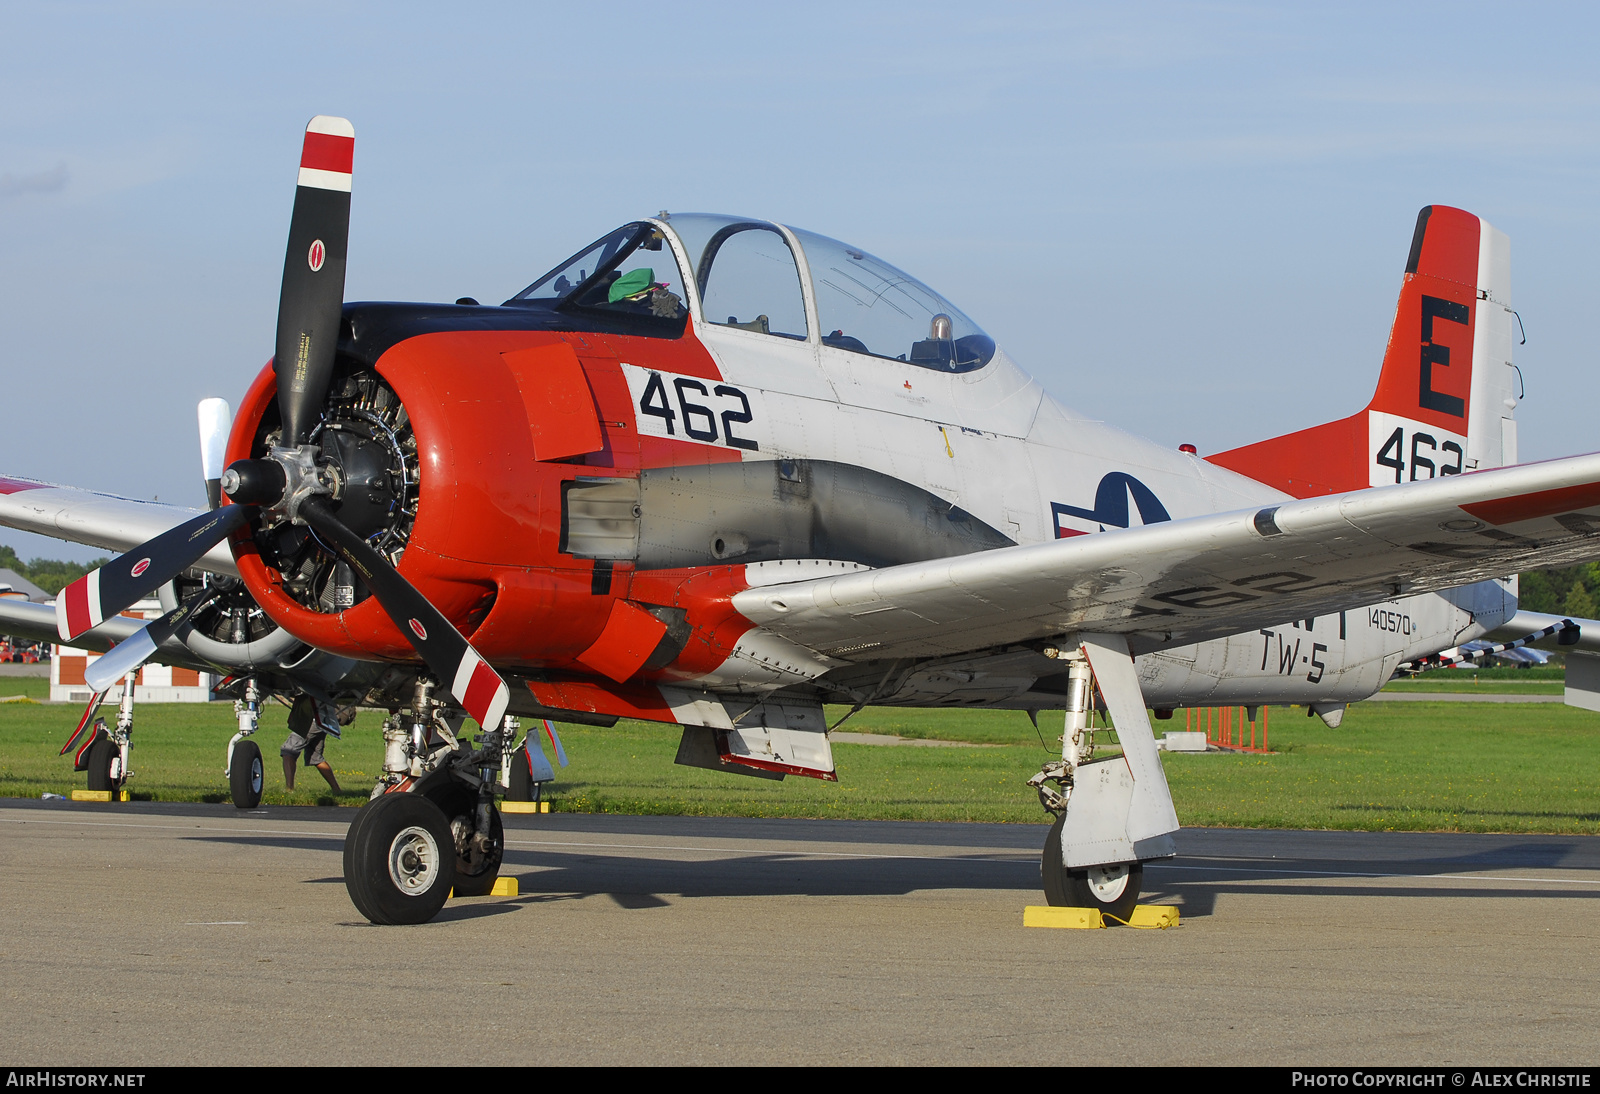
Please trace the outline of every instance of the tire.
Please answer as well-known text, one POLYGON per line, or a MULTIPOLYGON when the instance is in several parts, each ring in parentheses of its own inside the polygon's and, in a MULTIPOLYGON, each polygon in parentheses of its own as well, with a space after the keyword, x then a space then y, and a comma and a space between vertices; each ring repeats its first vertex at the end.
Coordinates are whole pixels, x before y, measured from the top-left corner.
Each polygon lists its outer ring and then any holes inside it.
POLYGON ((362 808, 347 837, 345 851, 347 891, 358 911, 375 925, 418 924, 431 920, 447 901, 454 879, 454 841, 445 814, 424 796, 412 792, 383 795, 362 808))
MULTIPOLYGON (((344 879, 349 890, 355 877, 354 852, 359 836, 359 831, 371 814, 370 807, 361 807, 357 812, 347 832, 342 851, 342 867, 344 879)), ((375 797, 369 800, 369 805, 379 799, 375 797)))
POLYGON ((233 803, 239 809, 253 809, 260 803, 264 782, 264 768, 260 748, 254 741, 244 740, 235 745, 229 773, 230 791, 233 803))
POLYGON ((1142 886, 1142 863, 1137 862, 1076 869, 1068 869, 1062 862, 1061 834, 1065 821, 1065 813, 1054 821, 1046 840, 1040 864, 1045 897, 1049 906, 1099 909, 1103 915, 1127 922, 1137 904, 1142 886))
POLYGON ((87 754, 87 788, 92 791, 119 791, 121 784, 121 755, 119 747, 109 737, 101 736, 91 744, 87 754))

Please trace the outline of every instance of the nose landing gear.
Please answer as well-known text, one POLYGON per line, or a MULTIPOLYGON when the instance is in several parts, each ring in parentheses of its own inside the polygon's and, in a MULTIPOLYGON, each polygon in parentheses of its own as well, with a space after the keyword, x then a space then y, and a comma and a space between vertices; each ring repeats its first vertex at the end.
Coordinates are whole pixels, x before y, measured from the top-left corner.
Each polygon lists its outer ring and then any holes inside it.
POLYGON ((487 895, 493 891, 504 856, 504 832, 493 794, 510 754, 505 743, 516 734, 516 720, 507 716, 498 728, 475 737, 473 750, 460 741, 460 711, 446 711, 431 697, 432 685, 422 680, 416 688, 409 732, 402 717, 392 717, 385 730, 386 749, 385 772, 375 787, 371 801, 359 811, 347 834, 344 851, 345 881, 353 903, 371 922, 385 924, 422 923, 436 915, 453 889, 457 896, 487 895))
POLYGON ((230 795, 237 809, 253 809, 260 803, 264 781, 264 771, 260 749, 256 743, 247 739, 256 732, 259 720, 261 693, 256 680, 252 678, 246 681, 244 699, 235 702, 235 712, 238 722, 239 730, 229 742, 224 774, 229 778, 230 795))

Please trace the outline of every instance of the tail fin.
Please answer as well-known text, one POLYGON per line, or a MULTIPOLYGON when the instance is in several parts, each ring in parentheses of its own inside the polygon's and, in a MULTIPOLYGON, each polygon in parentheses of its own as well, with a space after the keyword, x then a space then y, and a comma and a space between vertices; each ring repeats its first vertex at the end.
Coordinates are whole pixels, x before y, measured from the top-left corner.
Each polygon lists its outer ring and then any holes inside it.
POLYGON ((1516 463, 1508 237, 1476 216, 1454 208, 1430 205, 1419 212, 1395 316, 1376 391, 1366 410, 1350 417, 1210 456, 1209 461, 1302 498, 1507 465, 1516 463))

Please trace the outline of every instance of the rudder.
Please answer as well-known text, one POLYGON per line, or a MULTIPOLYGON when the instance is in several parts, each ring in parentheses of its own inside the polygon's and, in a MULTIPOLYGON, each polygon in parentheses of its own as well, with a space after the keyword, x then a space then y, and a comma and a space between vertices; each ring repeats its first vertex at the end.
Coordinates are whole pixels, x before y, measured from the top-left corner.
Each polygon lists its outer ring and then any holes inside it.
POLYGON ((1210 456, 1207 460, 1298 497, 1318 496, 1516 463, 1508 238, 1476 215, 1444 205, 1420 210, 1377 390, 1367 407, 1356 415, 1210 456))

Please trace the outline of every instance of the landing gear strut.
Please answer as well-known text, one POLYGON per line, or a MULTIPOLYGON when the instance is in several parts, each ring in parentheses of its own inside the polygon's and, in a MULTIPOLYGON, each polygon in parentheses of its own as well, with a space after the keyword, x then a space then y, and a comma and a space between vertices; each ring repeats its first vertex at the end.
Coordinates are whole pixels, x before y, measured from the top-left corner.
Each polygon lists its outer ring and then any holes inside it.
POLYGON ((87 776, 87 788, 91 791, 110 791, 113 801, 117 800, 123 787, 131 773, 129 766, 136 676, 135 672, 126 676, 115 729, 97 735, 88 747, 85 757, 87 776))

